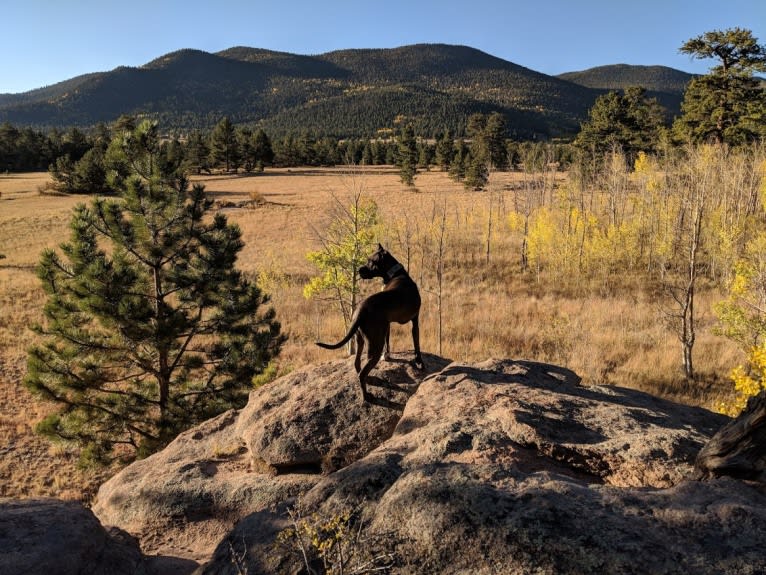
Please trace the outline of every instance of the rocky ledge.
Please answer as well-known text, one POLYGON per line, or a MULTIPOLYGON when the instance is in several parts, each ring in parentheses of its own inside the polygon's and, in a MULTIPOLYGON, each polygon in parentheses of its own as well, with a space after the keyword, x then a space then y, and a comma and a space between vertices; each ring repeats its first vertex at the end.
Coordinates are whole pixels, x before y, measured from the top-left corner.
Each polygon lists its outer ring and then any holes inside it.
MULTIPOLYGON (((584 385, 572 371, 530 361, 492 360, 477 364, 458 364, 427 355, 429 374, 413 370, 402 356, 380 364, 372 384, 373 404, 363 404, 350 359, 303 368, 254 391, 246 408, 224 414, 182 434, 163 451, 124 469, 101 487, 92 511, 106 530, 102 547, 124 555, 137 540, 143 555, 124 562, 124 573, 299 573, 344 561, 344 572, 379 567, 391 573, 489 574, 564 573, 766 573, 766 490, 761 482, 722 478, 694 481, 694 457, 728 418, 621 387, 584 385)), ((19 502, 0 502, 0 572, 9 545, 19 545, 21 534, 7 520, 19 502)), ((27 549, 39 549, 41 542, 29 533, 27 549)))

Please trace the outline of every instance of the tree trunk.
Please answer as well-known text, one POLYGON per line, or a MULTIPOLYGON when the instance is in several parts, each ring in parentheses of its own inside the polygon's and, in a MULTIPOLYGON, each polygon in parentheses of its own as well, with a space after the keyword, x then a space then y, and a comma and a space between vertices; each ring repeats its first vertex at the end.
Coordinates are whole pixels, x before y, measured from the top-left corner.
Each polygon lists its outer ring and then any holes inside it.
POLYGON ((723 476, 766 482, 766 391, 762 391, 759 395, 749 401, 747 406, 741 415, 721 428, 700 451, 695 462, 696 479, 704 479, 723 476))
POLYGON ((683 292, 683 297, 678 300, 681 305, 681 326, 679 337, 682 344, 684 369, 686 379, 690 381, 694 380, 694 374, 692 353, 696 337, 694 304, 695 300, 695 290, 697 274, 697 257, 701 241, 702 224, 704 209, 704 195, 698 204, 694 218, 691 239, 689 248, 688 269, 688 280, 683 292))
POLYGON ((680 338, 682 345, 684 371, 686 379, 690 381, 694 381, 693 354, 693 349, 696 337, 695 330, 694 299, 694 282, 696 278, 696 273, 694 270, 694 258, 692 258, 690 277, 690 281, 685 291, 685 301, 682 310, 682 325, 680 338))

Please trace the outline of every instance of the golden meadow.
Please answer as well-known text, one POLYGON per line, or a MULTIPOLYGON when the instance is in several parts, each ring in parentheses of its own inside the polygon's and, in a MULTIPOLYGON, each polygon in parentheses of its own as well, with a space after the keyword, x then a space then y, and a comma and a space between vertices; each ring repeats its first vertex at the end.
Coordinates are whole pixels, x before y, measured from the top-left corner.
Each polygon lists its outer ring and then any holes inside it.
MULTIPOLYGON (((587 178, 576 170, 565 173, 552 164, 539 171, 494 172, 485 191, 468 191, 439 171, 419 172, 413 189, 402 185, 395 168, 359 167, 274 169, 258 175, 219 175, 196 177, 230 220, 241 227, 245 244, 238 265, 268 292, 289 340, 278 362, 279 373, 344 355, 315 347, 314 340, 335 341, 345 333, 342 316, 330 300, 303 297, 303 287, 317 271, 305 256, 320 247, 319 237, 327 229, 335 206, 361 195, 376 202, 381 220, 377 238, 407 267, 422 291, 421 344, 423 351, 457 361, 480 361, 490 357, 529 359, 569 367, 581 376, 584 384, 609 384, 636 388, 680 402, 713 408, 732 399, 731 370, 745 361, 744 349, 716 333, 715 305, 727 297, 736 264, 764 223, 763 202, 766 155, 762 149, 734 152, 721 148, 699 147, 670 158, 641 157, 632 167, 617 153, 587 178), (688 294, 689 269, 694 269, 694 380, 685 377, 682 359, 680 294, 688 294), (696 260, 689 259, 697 229, 696 260)), ((33 271, 41 251, 67 240, 71 207, 88 198, 40 194, 50 177, 43 173, 0 175, 0 297, 0 442, 14 447, 14 457, 2 457, 2 496, 45 495, 88 499, 99 480, 97 473, 76 470, 76 455, 68 447, 52 446, 32 434, 33 425, 52 407, 39 402, 22 387, 26 349, 34 340, 29 325, 41 320, 44 296, 33 271)), ((392 327, 392 348, 395 353, 409 353, 412 347, 408 326, 392 327)), ((373 282, 364 286, 367 293, 380 288, 373 282)))

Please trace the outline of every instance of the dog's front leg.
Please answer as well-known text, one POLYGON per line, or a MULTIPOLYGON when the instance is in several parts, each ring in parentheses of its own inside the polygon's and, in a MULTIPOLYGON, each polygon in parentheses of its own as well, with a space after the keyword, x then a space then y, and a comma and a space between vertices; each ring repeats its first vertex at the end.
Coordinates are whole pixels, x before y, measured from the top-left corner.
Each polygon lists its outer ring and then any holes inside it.
POLYGON ((390 342, 390 325, 389 323, 386 329, 385 340, 385 350, 384 357, 385 361, 391 361, 390 342))
POLYGON ((415 355, 414 366, 418 369, 425 369, 425 365, 421 354, 419 340, 419 316, 416 315, 412 320, 412 334, 414 347, 415 351, 415 355))

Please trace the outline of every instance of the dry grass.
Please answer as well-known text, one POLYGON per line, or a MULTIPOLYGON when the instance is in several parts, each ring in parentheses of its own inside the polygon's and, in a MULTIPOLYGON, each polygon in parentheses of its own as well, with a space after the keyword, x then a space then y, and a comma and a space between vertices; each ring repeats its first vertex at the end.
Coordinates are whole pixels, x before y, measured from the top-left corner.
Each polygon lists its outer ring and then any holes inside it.
MULTIPOLYGON (((414 191, 401 185, 394 169, 377 168, 352 172, 336 169, 273 170, 257 176, 214 176, 197 178, 213 198, 232 206, 258 197, 258 204, 224 210, 230 221, 240 225, 246 245, 240 257, 240 268, 254 275, 259 273, 290 339, 280 359, 282 371, 340 356, 341 352, 329 352, 312 345, 316 339, 337 340, 345 332, 340 316, 323 301, 304 299, 302 286, 315 271, 304 257, 307 251, 318 248, 317 235, 328 223, 325 215, 334 201, 361 190, 377 201, 385 225, 380 239, 404 263, 421 286, 424 300, 420 339, 424 352, 439 352, 433 225, 438 224, 440 209, 446 209, 447 254, 442 304, 443 332, 440 355, 455 360, 482 360, 492 356, 553 362, 571 368, 583 377, 584 383, 606 383, 639 388, 677 401, 710 407, 728 392, 727 372, 741 359, 732 344, 711 334, 711 305, 721 296, 711 291, 699 295, 701 328, 695 350, 700 382, 688 385, 681 375, 680 346, 662 322, 661 306, 649 289, 621 284, 620 277, 609 278, 610 287, 547 285, 519 272, 519 246, 505 223, 512 193, 504 191, 511 180, 523 178, 521 174, 494 174, 491 192, 467 192, 440 172, 419 173, 414 191), (486 260, 488 215, 493 214, 489 264, 486 260)), ((75 470, 73 451, 51 446, 32 434, 32 427, 49 408, 32 398, 21 384, 25 367, 25 350, 34 338, 27 326, 39 320, 44 299, 33 272, 42 248, 56 246, 67 238, 71 208, 84 198, 41 196, 37 190, 47 182, 47 174, 0 176, 0 255, 0 300, 3 312, 0 322, 0 436, 0 496, 49 495, 87 499, 102 477, 75 470)), ((412 346, 408 327, 394 326, 391 343, 395 351, 410 350, 412 346)))

